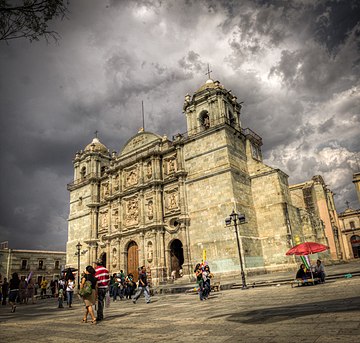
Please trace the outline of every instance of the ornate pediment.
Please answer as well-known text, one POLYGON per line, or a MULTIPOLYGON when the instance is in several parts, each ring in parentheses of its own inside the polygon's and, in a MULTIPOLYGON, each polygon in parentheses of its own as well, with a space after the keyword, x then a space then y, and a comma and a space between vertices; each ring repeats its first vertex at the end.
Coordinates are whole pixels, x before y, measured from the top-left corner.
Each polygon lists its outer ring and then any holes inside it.
POLYGON ((155 134, 148 132, 139 132, 139 133, 129 140, 125 145, 120 155, 121 156, 128 154, 152 144, 153 143, 157 141, 161 143, 162 137, 155 134))

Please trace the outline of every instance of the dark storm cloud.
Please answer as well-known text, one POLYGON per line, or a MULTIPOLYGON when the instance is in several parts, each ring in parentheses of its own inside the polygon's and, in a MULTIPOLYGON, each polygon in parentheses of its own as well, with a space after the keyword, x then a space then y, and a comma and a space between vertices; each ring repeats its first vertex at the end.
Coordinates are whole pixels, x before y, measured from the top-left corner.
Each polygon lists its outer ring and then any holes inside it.
POLYGON ((145 102, 145 129, 168 137, 186 130, 186 121, 181 109, 185 93, 192 94, 206 79, 205 73, 209 62, 213 77, 244 102, 241 115, 242 125, 250 128, 262 136, 265 162, 289 174, 291 183, 302 182, 321 172, 326 182, 337 195, 336 200, 343 211, 346 199, 356 204, 351 178, 359 151, 359 20, 356 16, 359 5, 356 1, 113 1, 71 1, 69 19, 52 23, 62 36, 59 45, 19 41, 1 45, 0 63, 1 121, 0 151, 2 159, 0 240, 9 240, 12 248, 42 248, 65 249, 69 196, 65 185, 73 179, 72 160, 76 152, 91 142, 95 130, 99 131, 100 140, 111 150, 121 151, 124 144, 142 126, 141 101, 145 102))

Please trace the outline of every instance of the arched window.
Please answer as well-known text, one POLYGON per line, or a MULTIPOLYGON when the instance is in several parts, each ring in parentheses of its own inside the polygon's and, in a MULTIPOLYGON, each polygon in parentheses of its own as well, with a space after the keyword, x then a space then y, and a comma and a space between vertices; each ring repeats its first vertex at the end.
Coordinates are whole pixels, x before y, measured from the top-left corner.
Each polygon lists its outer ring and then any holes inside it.
POLYGON ((350 226, 351 229, 355 229, 355 222, 353 221, 351 221, 349 222, 350 226))
POLYGON ((233 113, 229 111, 228 115, 230 124, 232 126, 236 124, 236 120, 233 114, 231 114, 233 113))
POLYGON ((207 129, 210 127, 210 120, 209 113, 206 111, 202 111, 200 114, 199 118, 201 126, 206 130, 207 129))

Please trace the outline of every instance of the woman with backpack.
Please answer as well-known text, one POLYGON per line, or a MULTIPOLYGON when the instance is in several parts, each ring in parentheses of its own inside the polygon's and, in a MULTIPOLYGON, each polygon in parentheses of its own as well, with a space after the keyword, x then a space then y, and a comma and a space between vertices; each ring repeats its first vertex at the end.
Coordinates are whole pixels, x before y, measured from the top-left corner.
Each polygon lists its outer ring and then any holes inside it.
POLYGON ((90 265, 86 267, 85 273, 81 280, 80 287, 80 294, 82 295, 86 308, 84 317, 82 321, 83 323, 87 323, 87 319, 89 312, 92 319, 91 323, 96 325, 96 318, 94 314, 93 308, 92 306, 96 304, 97 288, 97 280, 95 277, 95 269, 90 265))

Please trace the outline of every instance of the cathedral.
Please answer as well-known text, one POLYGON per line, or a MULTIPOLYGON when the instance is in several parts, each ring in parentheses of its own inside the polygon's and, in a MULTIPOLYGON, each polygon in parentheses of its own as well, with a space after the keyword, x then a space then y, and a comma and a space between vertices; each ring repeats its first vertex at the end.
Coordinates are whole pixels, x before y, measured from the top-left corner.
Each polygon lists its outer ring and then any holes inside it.
MULTIPOLYGON (((293 268, 297 262, 294 256, 285 256, 286 251, 299 242, 312 239, 324 244, 328 243, 325 226, 314 206, 299 208, 301 201, 295 200, 309 194, 309 186, 290 187, 285 172, 262 163, 262 138, 250 129, 242 127, 240 114, 241 106, 236 96, 229 91, 218 81, 209 79, 192 95, 186 94, 183 109, 187 125, 187 133, 175 135, 171 140, 164 136, 142 130, 128 140, 119 153, 111 152, 97 137, 73 158, 74 180, 67 185, 70 195, 70 210, 68 222, 67 265, 76 267, 79 260, 81 270, 100 257, 111 273, 122 271, 136 275, 139 266, 145 265, 151 275, 152 284, 156 285, 168 281, 172 272, 188 281, 192 278, 194 265, 204 259, 210 264, 212 272, 221 275, 239 274, 239 262, 241 255, 246 273, 261 273, 293 268), (233 211, 244 216, 245 220, 235 225, 225 221, 233 211), (79 242, 84 250, 80 252, 76 247, 79 242)), ((335 251, 332 258, 336 259, 338 255, 335 251)), ((333 242, 334 249, 340 245, 333 242)))

